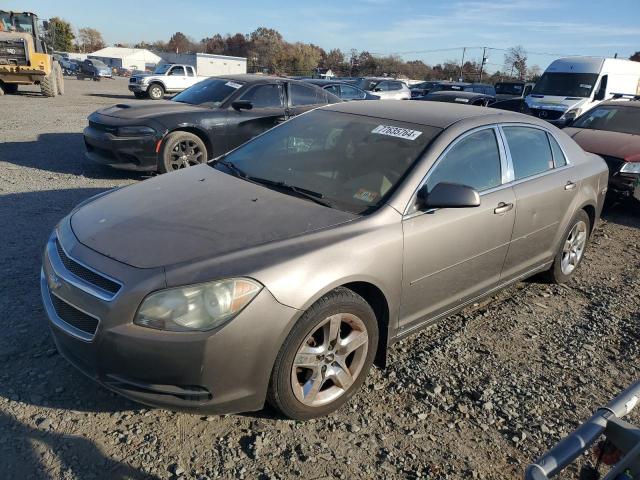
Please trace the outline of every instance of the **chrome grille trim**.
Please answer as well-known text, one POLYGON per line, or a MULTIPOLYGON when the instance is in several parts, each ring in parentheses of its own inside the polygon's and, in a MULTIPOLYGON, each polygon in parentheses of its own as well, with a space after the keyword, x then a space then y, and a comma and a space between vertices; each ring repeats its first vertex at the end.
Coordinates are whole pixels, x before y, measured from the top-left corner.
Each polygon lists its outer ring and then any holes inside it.
POLYGON ((57 237, 53 236, 48 243, 47 250, 49 261, 55 273, 68 283, 81 290, 101 300, 109 302, 113 300, 121 290, 123 284, 117 280, 93 269, 87 265, 68 255, 62 246, 58 241, 57 237), (66 267, 57 246, 62 250, 62 254, 66 255, 67 259, 76 263, 86 270, 88 270, 94 274, 120 286, 116 292, 111 292, 80 277, 66 267))

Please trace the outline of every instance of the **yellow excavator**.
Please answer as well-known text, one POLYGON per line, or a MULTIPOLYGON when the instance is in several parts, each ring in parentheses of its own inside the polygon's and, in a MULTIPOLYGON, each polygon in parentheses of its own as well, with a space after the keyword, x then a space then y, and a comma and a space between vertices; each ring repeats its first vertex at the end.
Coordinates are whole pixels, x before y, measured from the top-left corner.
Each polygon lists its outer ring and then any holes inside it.
MULTIPOLYGON (((43 95, 47 97, 53 97, 64 93, 64 83, 61 66, 49 53, 36 15, 29 12, 16 12, 0 10, 0 95, 16 93, 19 85, 27 85, 38 84, 43 95)), ((43 28, 47 28, 46 21, 43 28)))

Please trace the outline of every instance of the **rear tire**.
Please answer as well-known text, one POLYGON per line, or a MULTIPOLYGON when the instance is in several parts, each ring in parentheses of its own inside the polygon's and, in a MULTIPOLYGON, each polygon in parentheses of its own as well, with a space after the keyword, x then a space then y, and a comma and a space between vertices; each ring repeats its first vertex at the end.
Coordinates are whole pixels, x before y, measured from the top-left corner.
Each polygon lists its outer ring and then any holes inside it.
POLYGON ((589 216, 584 210, 580 210, 573 218, 563 236, 563 240, 550 269, 544 275, 545 279, 551 283, 564 284, 571 279, 584 257, 584 253, 587 247, 591 230, 591 222, 589 216))
POLYGON ((55 62, 57 63, 54 63, 54 70, 56 74, 57 91, 58 95, 64 95, 64 81, 62 69, 59 63, 55 62))
POLYGON ((298 421, 326 415, 337 410, 351 398, 362 386, 375 357, 378 341, 378 323, 372 308, 361 296, 346 288, 340 287, 326 294, 310 307, 295 324, 282 346, 273 367, 268 393, 268 402, 285 416, 298 421))
POLYGON ((166 136, 162 143, 158 168, 160 173, 166 173, 196 165, 201 164, 206 162, 208 158, 208 153, 204 142, 197 136, 191 133, 183 131, 173 132, 166 136))
POLYGON ((40 84, 41 89, 41 93, 46 97, 54 97, 58 94, 57 78, 55 70, 55 63, 50 73, 44 77, 40 84))
POLYGON ((162 85, 156 83, 150 85, 147 91, 147 93, 150 99, 155 100, 160 100, 164 98, 165 91, 162 85))

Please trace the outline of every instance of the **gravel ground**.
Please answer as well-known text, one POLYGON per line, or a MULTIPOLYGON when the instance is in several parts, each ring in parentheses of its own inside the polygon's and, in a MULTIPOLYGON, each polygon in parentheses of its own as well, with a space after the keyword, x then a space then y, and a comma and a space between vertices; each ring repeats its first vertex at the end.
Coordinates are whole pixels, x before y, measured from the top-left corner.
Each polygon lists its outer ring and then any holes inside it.
POLYGON ((144 179, 141 175, 118 172, 84 162, 81 132, 88 114, 99 107, 119 102, 135 102, 127 92, 125 79, 97 82, 68 80, 66 96, 48 99, 25 90, 20 95, 0 97, 0 236, 3 246, 0 255, 0 411, 0 478, 306 478, 470 478, 503 479, 520 478, 525 466, 638 376, 640 321, 640 249, 640 208, 616 205, 606 212, 576 278, 564 287, 531 282, 520 283, 478 305, 398 344, 392 350, 388 369, 372 371, 362 392, 346 407, 330 417, 307 422, 281 420, 270 411, 240 415, 204 417, 145 408, 109 392, 83 376, 56 353, 40 303, 38 280, 42 248, 55 223, 81 200, 107 188, 144 179))

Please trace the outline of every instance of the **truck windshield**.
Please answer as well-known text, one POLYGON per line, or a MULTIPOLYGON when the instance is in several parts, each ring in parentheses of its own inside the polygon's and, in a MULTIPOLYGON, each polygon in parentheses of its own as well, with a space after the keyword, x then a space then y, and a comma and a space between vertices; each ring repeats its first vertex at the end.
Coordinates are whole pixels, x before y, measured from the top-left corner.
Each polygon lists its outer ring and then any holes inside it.
POLYGON ((212 108, 220 106, 230 95, 243 86, 242 83, 225 79, 215 78, 211 78, 200 82, 187 89, 175 96, 172 100, 178 102, 204 106, 212 108))
POLYGON ((524 83, 510 83, 500 82, 495 84, 495 89, 497 94, 512 95, 520 96, 522 94, 524 87, 524 83))
POLYGON ((163 65, 159 65, 154 71, 153 74, 161 75, 166 73, 172 65, 170 64, 161 64, 163 65))
POLYGON ((574 97, 589 97, 598 79, 598 74, 594 73, 569 73, 545 72, 532 90, 532 94, 555 96, 574 97))
POLYGON ((33 34, 33 17, 30 15, 17 13, 13 14, 4 11, 0 13, 0 31, 11 32, 20 32, 33 34))

